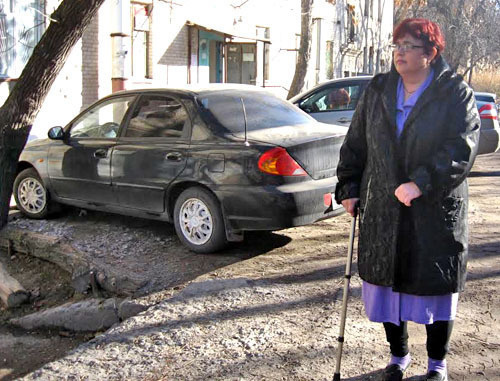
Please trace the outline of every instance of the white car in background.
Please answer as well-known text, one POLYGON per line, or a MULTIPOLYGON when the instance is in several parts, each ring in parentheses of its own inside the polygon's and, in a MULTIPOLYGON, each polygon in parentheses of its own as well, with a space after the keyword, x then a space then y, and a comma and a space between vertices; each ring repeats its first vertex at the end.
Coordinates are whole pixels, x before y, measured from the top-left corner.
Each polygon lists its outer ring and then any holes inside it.
POLYGON ((323 123, 343 125, 348 128, 358 101, 367 85, 373 76, 360 76, 358 77, 350 77, 339 79, 330 80, 323 83, 319 84, 311 89, 295 96, 290 99, 291 102, 314 118, 323 123), (344 96, 347 92, 348 97, 344 96))
MULTIPOLYGON (((331 124, 342 125, 348 128, 358 101, 372 76, 359 76, 339 79, 335 79, 324 82, 290 99, 291 102, 314 118, 321 122, 331 124)), ((481 120, 481 131, 478 154, 486 154, 498 151, 500 146, 500 130, 498 120, 498 114, 495 102, 496 98, 495 94, 487 93, 475 92, 476 101, 481 120)))
POLYGON ((496 101, 496 94, 483 92, 475 92, 475 97, 481 120, 481 135, 479 147, 479 153, 490 153, 498 151, 500 144, 500 128, 498 120, 498 111, 496 101))

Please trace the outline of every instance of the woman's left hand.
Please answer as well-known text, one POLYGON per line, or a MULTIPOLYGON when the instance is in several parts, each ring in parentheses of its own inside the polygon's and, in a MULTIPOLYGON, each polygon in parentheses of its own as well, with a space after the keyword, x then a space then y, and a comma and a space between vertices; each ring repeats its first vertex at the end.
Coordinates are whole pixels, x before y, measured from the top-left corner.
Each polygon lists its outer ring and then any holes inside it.
POLYGON ((411 201, 421 196, 423 194, 418 187, 414 182, 409 182, 400 185, 395 191, 395 195, 399 201, 408 207, 412 206, 411 205, 411 201))

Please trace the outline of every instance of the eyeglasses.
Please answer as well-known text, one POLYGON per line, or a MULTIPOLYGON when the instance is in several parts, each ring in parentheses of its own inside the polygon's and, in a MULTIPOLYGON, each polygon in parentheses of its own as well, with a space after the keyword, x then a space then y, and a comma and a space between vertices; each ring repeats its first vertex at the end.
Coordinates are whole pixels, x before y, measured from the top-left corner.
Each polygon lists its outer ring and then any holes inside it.
POLYGON ((395 44, 391 45, 392 50, 396 52, 397 51, 404 53, 405 52, 418 48, 424 48, 424 46, 409 44, 411 43, 404 43, 402 44, 395 44))

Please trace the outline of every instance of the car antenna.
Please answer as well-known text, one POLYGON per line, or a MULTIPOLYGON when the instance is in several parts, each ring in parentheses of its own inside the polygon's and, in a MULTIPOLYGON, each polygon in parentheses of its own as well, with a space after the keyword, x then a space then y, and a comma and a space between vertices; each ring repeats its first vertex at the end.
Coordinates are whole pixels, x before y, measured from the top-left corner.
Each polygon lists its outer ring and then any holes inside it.
POLYGON ((240 97, 240 101, 241 101, 244 118, 244 127, 245 139, 244 143, 246 146, 250 146, 249 145, 247 137, 247 117, 246 110, 243 99, 244 98, 240 97))

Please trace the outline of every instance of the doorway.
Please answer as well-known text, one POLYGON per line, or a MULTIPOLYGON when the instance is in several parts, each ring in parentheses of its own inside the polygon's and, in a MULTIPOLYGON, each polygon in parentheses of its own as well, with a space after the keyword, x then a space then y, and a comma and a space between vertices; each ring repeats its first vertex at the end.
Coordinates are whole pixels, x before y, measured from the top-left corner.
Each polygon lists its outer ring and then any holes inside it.
POLYGON ((250 84, 255 85, 257 72, 256 71, 256 44, 234 43, 229 43, 226 45, 227 53, 227 83, 233 83, 250 84))

